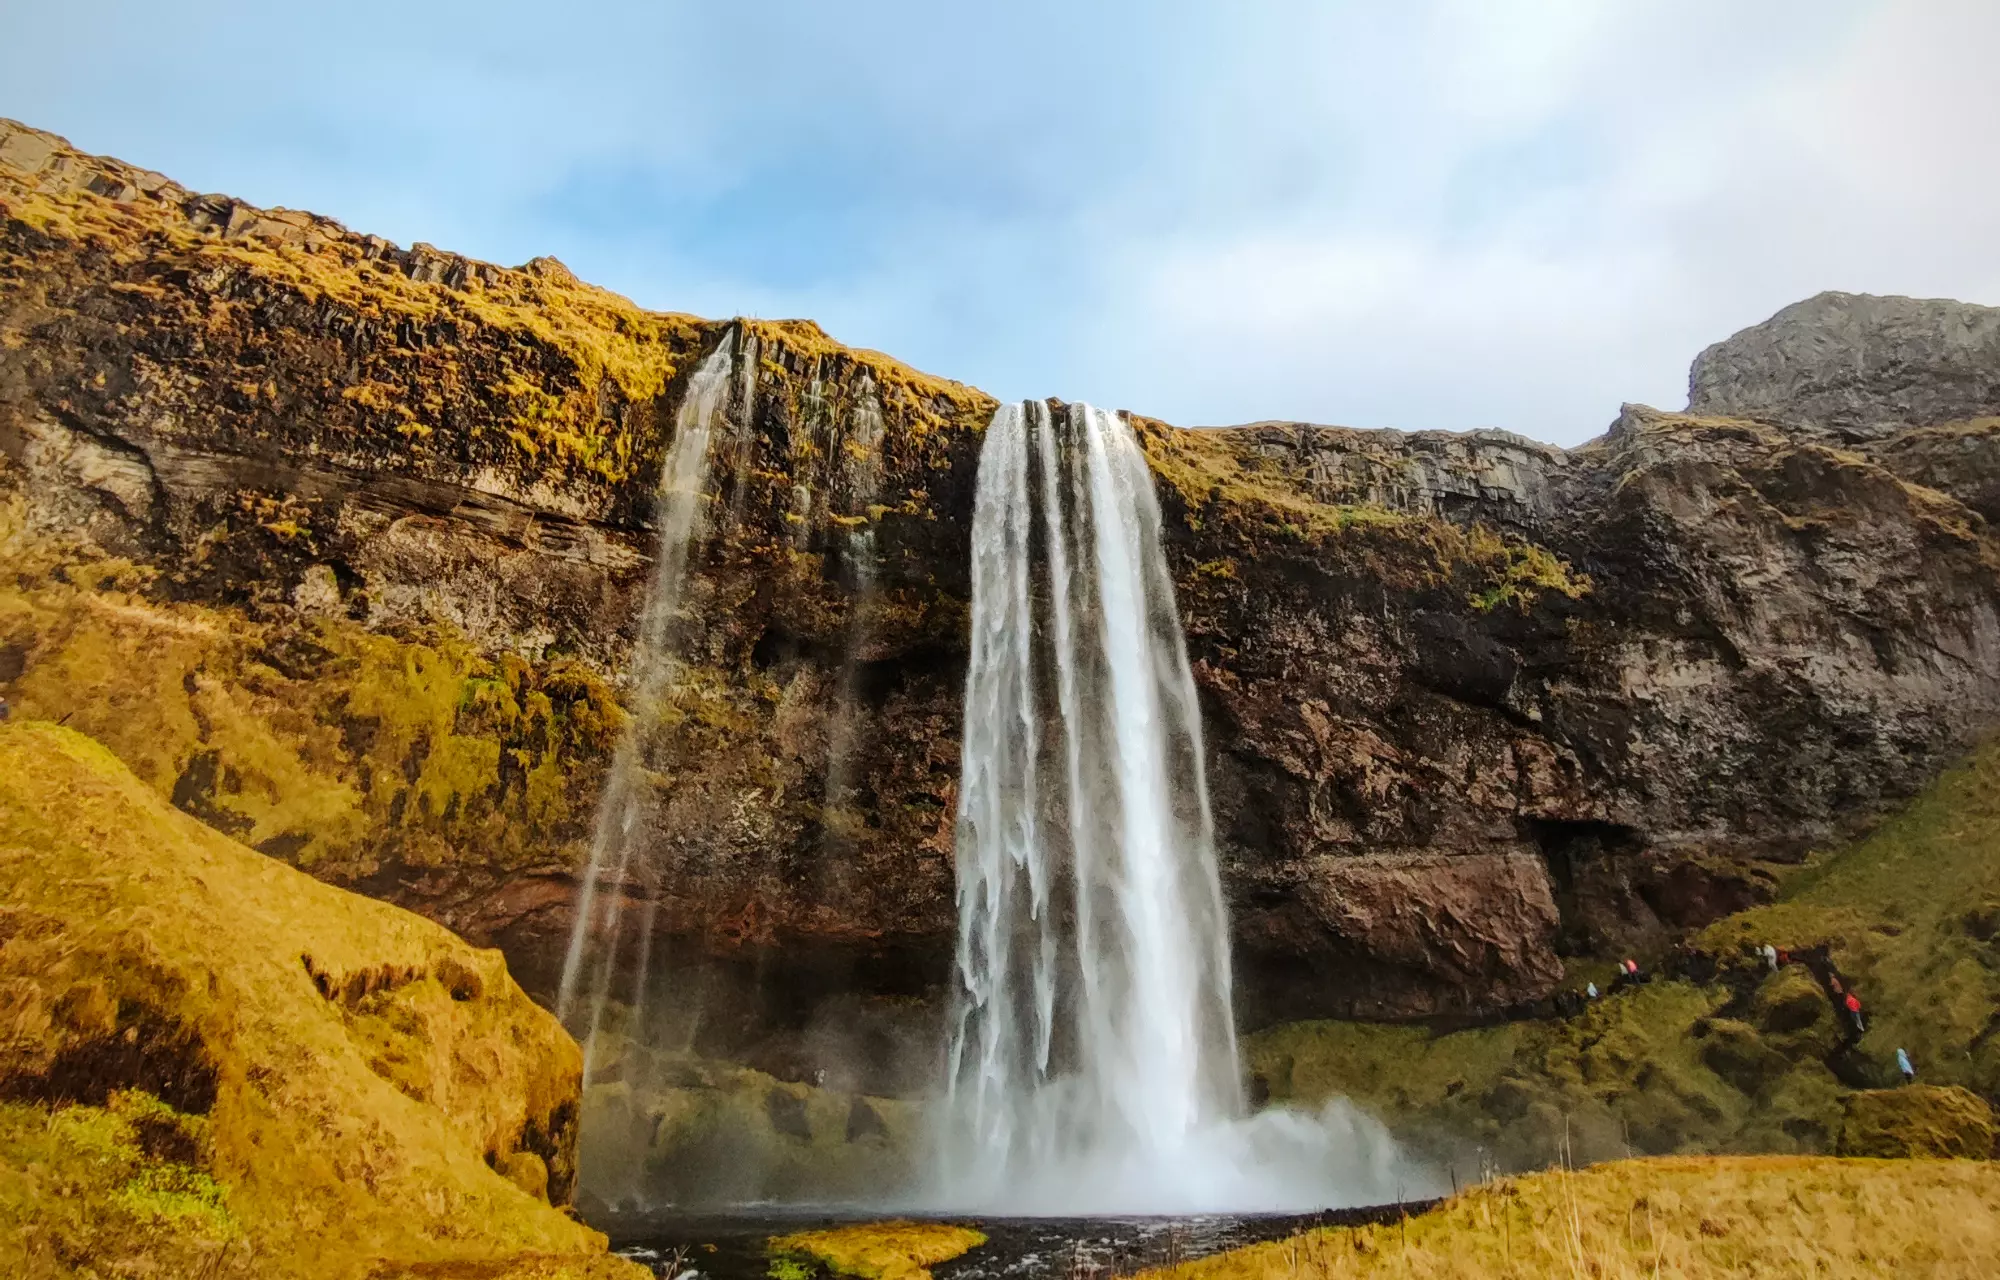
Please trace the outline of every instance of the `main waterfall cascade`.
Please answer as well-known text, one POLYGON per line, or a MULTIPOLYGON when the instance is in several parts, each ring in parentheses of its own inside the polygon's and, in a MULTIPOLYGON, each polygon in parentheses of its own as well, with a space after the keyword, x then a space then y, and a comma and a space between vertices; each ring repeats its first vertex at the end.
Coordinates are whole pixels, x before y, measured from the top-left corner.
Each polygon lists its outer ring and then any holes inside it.
POLYGON ((645 743, 656 728, 678 664, 679 626, 692 545, 701 533, 713 426, 729 402, 734 344, 726 339, 693 373, 676 414, 674 436, 660 474, 656 496, 658 538, 653 569, 632 657, 631 717, 615 751, 597 813, 592 842, 558 993, 558 1016, 579 1035, 585 1051, 585 1079, 589 1079, 595 1045, 628 932, 634 941, 631 1037, 637 1040, 644 1008, 658 886, 646 895, 645 917, 633 928, 624 928, 630 878, 651 873, 635 855, 641 840, 646 782, 645 743), (586 945, 593 935, 607 940, 601 954, 586 960, 586 945))
POLYGON ((957 987, 934 1196, 949 1207, 1028 1214, 1300 1209, 1400 1199, 1429 1189, 1431 1178, 1404 1163, 1384 1129, 1339 1102, 1317 1116, 1276 1110, 1245 1117, 1232 1013, 1227 929, 1208 801, 1199 707, 1165 558, 1150 470, 1129 422, 1101 409, 1030 402, 997 410, 981 450, 972 537, 973 616, 957 826, 958 910, 957 987))

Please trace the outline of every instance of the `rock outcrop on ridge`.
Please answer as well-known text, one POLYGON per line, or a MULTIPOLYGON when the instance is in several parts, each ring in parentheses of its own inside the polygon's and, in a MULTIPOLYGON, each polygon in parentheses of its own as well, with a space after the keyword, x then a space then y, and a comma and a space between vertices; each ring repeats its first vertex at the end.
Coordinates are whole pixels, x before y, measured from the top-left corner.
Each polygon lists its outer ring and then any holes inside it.
POLYGON ((1749 417, 1818 430, 1848 441, 1875 441, 1915 428, 2000 416, 2000 310, 1952 301, 1825 292, 1780 310, 1776 315, 1702 351, 1690 372, 1689 409, 1692 413, 1749 417))
MULTIPOLYGON (((511 270, 350 233, 327 220, 197 194, 20 126, 0 124, 0 442, 19 545, 41 548, 0 605, 0 692, 106 740, 160 793, 265 851, 501 946, 531 991, 552 989, 650 551, 651 488, 687 374, 718 343, 735 344, 741 380, 714 451, 710 524, 687 607, 688 664, 657 742, 656 871, 619 888, 653 907, 660 955, 734 992, 702 1033, 793 1079, 823 1057, 877 1062, 936 1029, 919 1002, 947 981, 953 918, 952 850, 972 493, 989 396, 833 342, 808 322, 711 322, 645 311, 542 260, 511 270)), ((1976 388, 1994 312, 1898 301, 1894 360, 1837 384, 1788 374, 1792 338, 1743 335, 1702 356, 1691 413, 1625 407, 1606 436, 1567 452, 1501 432, 1398 434, 1289 423, 1185 431, 1142 419, 1204 709, 1244 1018, 1486 1016, 1546 995, 1568 956, 1651 946, 1765 895, 1764 869, 1870 820, 2000 722, 2000 574, 1991 425, 1933 420, 1979 409, 1978 393, 1918 386, 1937 369, 1976 388)), ((1852 306, 1805 345, 1828 369, 1877 330, 1852 306)))

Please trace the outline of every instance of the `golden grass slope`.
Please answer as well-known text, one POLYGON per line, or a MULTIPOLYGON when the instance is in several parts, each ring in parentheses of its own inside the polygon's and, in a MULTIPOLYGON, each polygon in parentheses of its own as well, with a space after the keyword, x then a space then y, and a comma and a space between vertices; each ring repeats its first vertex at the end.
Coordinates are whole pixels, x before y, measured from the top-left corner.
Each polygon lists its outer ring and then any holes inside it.
POLYGON ((52 724, 17 721, 0 729, 0 1094, 12 1100, 0 1109, 0 1275, 116 1275, 162 1267, 178 1275, 334 1278, 442 1274, 466 1264, 489 1276, 637 1274, 603 1253, 603 1239, 549 1205, 572 1185, 580 1054, 565 1032, 516 987, 497 952, 477 950, 412 914, 335 889, 237 844, 168 805, 96 742, 52 724))
POLYGON ((1426 1213, 1392 1225, 1320 1230, 1147 1274, 1185 1280, 1287 1280, 1297 1277, 1368 1277, 1455 1280, 1508 1277, 1588 1277, 1594 1280, 1708 1280, 1712 1277, 1768 1276, 1847 1280, 1879 1276, 1972 1278, 2000 1273, 2000 1168, 1988 1162, 1843 1160, 1789 1157, 1631 1159, 1575 1173, 1559 1170, 1482 1185, 1426 1213))

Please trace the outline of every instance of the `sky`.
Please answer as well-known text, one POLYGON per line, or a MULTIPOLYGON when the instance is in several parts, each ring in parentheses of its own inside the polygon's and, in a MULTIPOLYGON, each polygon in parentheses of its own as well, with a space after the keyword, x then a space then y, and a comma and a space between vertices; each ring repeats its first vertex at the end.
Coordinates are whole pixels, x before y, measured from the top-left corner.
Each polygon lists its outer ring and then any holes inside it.
POLYGON ((1499 427, 1562 445, 1598 435, 1626 401, 1683 407, 1688 362, 1702 347, 1824 288, 2000 302, 2000 8, 1990 0, 1027 0, 978 5, 902 0, 520 4, 358 0, 342 5, 0 0, 0 113, 209 191, 331 215, 355 229, 511 265, 545 253, 645 306, 712 316, 813 317, 836 337, 1010 398, 1055 394, 1201 426, 1276 418, 1407 429, 1499 427))

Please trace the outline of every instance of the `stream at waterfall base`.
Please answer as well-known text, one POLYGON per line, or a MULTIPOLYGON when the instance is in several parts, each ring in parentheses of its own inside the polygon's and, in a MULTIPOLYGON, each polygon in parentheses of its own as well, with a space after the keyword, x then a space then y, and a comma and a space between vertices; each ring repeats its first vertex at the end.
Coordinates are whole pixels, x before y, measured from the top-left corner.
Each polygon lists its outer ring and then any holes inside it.
MULTIPOLYGON (((1422 1212, 1438 1202, 1429 1200, 1304 1214, 1144 1216, 1085 1218, 1022 1218, 939 1215, 934 1220, 974 1226, 987 1236, 987 1243, 929 1269, 936 1280, 1102 1280, 1203 1257, 1248 1244, 1282 1238, 1316 1227, 1390 1223, 1422 1212)), ((918 1221, 931 1215, 756 1206, 728 1212, 635 1211, 600 1215, 591 1224, 609 1234, 615 1252, 650 1267, 662 1278, 699 1273, 700 1280, 766 1280, 771 1263, 767 1248, 771 1237, 899 1217, 918 1221)))

